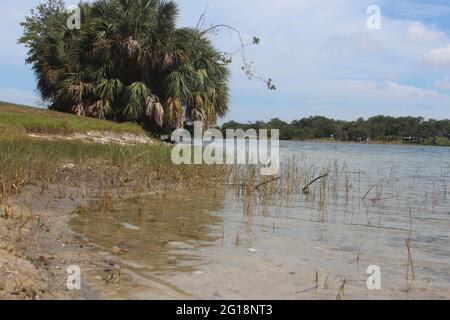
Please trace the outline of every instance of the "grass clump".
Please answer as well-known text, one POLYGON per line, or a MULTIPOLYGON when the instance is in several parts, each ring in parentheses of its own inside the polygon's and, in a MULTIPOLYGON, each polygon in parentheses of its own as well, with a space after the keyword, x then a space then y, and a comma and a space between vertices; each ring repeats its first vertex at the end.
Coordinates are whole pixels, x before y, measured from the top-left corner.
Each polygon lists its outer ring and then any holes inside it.
POLYGON ((79 141, 53 141, 39 140, 22 137, 17 138, 4 137, 0 139, 0 194, 4 196, 11 192, 17 191, 23 186, 35 179, 40 179, 41 173, 50 173, 68 163, 79 166, 104 167, 110 166, 125 167, 132 169, 137 167, 146 168, 170 164, 170 147, 163 144, 128 145, 110 144, 106 145, 87 143, 79 141))
MULTIPOLYGON (((0 137, 0 201, 15 193, 20 193, 24 186, 31 184, 40 185, 45 189, 55 181, 60 173, 67 167, 72 168, 81 175, 87 175, 98 181, 103 179, 110 180, 131 176, 139 188, 146 186, 150 187, 175 185, 196 186, 205 187, 212 184, 223 183, 227 170, 226 166, 186 165, 174 165, 171 160, 171 146, 164 144, 142 144, 138 145, 102 144, 89 143, 81 141, 41 140, 23 137, 16 138, 6 137, 0 137)), ((75 175, 73 183, 78 183, 79 177, 75 175)), ((136 192, 144 191, 137 188, 136 192)))

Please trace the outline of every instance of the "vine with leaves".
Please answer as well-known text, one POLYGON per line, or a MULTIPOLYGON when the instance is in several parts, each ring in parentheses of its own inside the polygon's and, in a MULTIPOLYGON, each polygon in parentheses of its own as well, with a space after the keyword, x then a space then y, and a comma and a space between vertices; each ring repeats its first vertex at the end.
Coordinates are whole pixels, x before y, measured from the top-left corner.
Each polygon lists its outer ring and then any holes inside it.
POLYGON ((239 48, 237 50, 229 52, 222 52, 222 62, 225 64, 231 64, 233 61, 233 57, 240 53, 241 55, 242 64, 241 69, 245 75, 250 79, 248 80, 256 79, 263 82, 267 85, 268 90, 276 90, 277 88, 272 79, 259 76, 254 68, 255 62, 248 59, 246 52, 246 48, 252 46, 259 45, 261 42, 261 38, 254 36, 250 42, 244 42, 241 32, 236 28, 230 25, 226 24, 220 24, 212 25, 206 28, 204 28, 206 21, 206 16, 208 9, 207 7, 200 17, 197 23, 195 30, 199 32, 202 35, 206 35, 210 33, 217 35, 221 29, 227 29, 230 31, 234 32, 237 36, 239 44, 239 48))

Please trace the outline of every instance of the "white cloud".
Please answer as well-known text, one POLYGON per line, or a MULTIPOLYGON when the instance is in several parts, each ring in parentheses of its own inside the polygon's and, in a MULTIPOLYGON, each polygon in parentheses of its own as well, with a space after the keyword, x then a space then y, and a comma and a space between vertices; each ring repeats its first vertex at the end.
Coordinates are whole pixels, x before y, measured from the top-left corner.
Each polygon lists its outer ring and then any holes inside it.
POLYGON ((385 81, 385 85, 387 86, 387 90, 391 91, 391 93, 402 96, 412 98, 433 98, 438 96, 438 92, 431 90, 401 84, 389 81, 385 81))
POLYGON ((336 95, 335 99, 339 99, 338 97, 341 93, 345 96, 351 93, 356 97, 356 96, 360 97, 365 96, 372 101, 384 101, 388 100, 395 101, 402 100, 406 102, 417 101, 417 99, 422 99, 427 100, 437 98, 440 94, 436 91, 391 81, 378 81, 362 80, 340 79, 336 79, 333 81, 322 81, 321 89, 332 86, 334 85, 333 94, 336 95))
POLYGON ((407 38, 412 41, 419 42, 435 42, 445 37, 445 34, 439 30, 425 25, 420 22, 412 22, 407 29, 407 38))
POLYGON ((444 79, 434 82, 434 86, 441 89, 450 90, 450 82, 448 78, 449 77, 445 77, 444 79))
POLYGON ((432 65, 450 65, 450 45, 446 46, 448 47, 440 48, 435 48, 431 50, 427 53, 425 55, 425 62, 432 65))

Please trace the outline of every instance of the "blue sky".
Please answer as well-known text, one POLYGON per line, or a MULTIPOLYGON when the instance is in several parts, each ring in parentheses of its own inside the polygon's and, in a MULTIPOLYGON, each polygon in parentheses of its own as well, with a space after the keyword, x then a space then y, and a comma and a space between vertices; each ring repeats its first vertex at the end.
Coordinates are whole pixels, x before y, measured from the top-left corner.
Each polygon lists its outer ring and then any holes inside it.
MULTIPOLYGON (((422 116, 426 118, 450 118, 450 4, 448 0, 421 1, 415 0, 281 0, 277 2, 266 0, 178 0, 181 10, 179 26, 195 26, 201 13, 208 7, 206 26, 213 24, 228 24, 239 28, 246 40, 256 36, 261 37, 261 45, 249 49, 248 55, 255 63, 255 68, 260 76, 274 78, 278 91, 268 91, 263 84, 255 80, 249 81, 241 71, 238 57, 233 65, 231 110, 225 120, 251 121, 266 120, 277 117, 287 121, 311 115, 320 115, 342 119, 353 119, 381 114, 397 116, 405 115, 422 116), (366 11, 370 5, 378 5, 381 9, 381 30, 369 30, 365 23, 369 16, 366 11)), ((20 21, 41 1, 31 0, 1 1, 0 6, 0 100, 40 106, 39 94, 36 90, 35 79, 30 67, 24 64, 26 49, 16 44, 21 32, 20 21)), ((238 46, 237 38, 226 30, 212 37, 218 47, 225 51, 234 51, 238 46)))

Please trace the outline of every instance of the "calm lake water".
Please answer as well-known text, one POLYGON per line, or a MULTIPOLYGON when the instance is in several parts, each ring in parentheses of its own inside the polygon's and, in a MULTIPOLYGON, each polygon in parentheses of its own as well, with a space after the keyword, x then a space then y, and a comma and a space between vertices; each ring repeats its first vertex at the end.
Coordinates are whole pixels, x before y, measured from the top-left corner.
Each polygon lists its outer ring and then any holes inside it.
MULTIPOLYGON (((110 211, 105 214, 87 214, 78 216, 72 220, 73 229, 87 237, 98 246, 94 253, 114 258, 109 249, 118 244, 125 246, 127 251, 120 258, 124 270, 120 287, 111 288, 111 296, 141 299, 177 298, 224 299, 313 299, 450 298, 450 148, 386 145, 338 144, 303 142, 281 142, 280 149, 283 159, 297 168, 275 183, 274 188, 291 192, 255 196, 249 207, 242 195, 232 186, 205 191, 188 190, 174 194, 153 194, 137 200, 115 202, 110 211), (368 290, 367 283, 369 266, 379 266, 381 273, 381 290, 368 290), (315 183, 307 195, 302 192, 305 182, 324 173, 330 175, 315 183), (288 180, 290 175, 298 175, 299 179, 288 180), (298 186, 288 185, 297 180, 298 186)), ((100 275, 94 270, 89 275, 94 279, 100 275)), ((281 170, 291 170, 288 165, 284 164, 281 170)))

